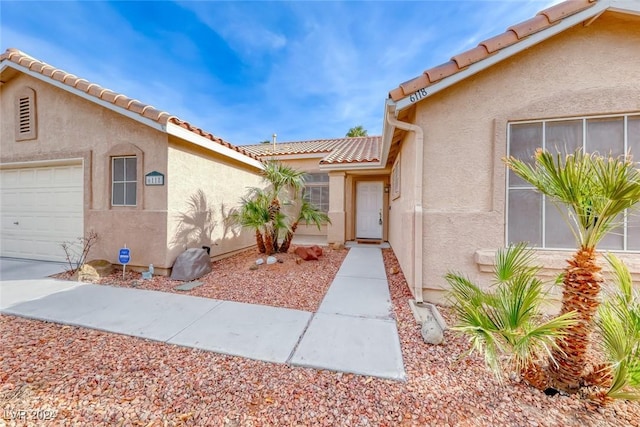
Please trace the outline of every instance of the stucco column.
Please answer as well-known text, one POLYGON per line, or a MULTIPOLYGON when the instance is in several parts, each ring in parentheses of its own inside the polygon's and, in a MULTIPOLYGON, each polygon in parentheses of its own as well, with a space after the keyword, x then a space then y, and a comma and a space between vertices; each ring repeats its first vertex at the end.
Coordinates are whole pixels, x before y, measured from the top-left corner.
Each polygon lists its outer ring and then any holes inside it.
POLYGON ((345 184, 346 172, 329 172, 329 210, 328 215, 331 221, 327 229, 327 239, 328 243, 345 243, 345 184))

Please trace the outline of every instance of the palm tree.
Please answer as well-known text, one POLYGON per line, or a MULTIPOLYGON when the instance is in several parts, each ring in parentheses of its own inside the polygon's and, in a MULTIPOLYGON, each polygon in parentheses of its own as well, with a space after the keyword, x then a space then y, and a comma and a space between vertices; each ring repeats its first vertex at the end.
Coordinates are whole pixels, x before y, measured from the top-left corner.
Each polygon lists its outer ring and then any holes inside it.
POLYGON ((368 132, 367 131, 362 125, 358 125, 349 129, 345 136, 348 137, 361 137, 368 136, 368 132))
POLYGON ((249 196, 243 197, 239 208, 233 209, 230 215, 231 220, 238 225, 255 230, 256 243, 260 253, 267 253, 265 237, 268 233, 268 225, 270 220, 269 209, 270 200, 265 193, 260 190, 253 189, 249 196))
POLYGON ((306 225, 315 224, 319 231, 323 223, 330 223, 330 220, 327 214, 321 211, 307 200, 303 200, 301 204, 298 216, 291 226, 284 239, 279 249, 280 252, 285 253, 288 251, 294 234, 300 222, 304 222, 306 225))
POLYGON ((299 171, 289 166, 276 161, 267 161, 262 172, 263 178, 269 187, 266 192, 270 200, 268 209, 271 226, 270 230, 271 232, 270 241, 274 252, 278 252, 278 243, 279 233, 288 228, 281 213, 283 203, 290 203, 289 198, 297 198, 304 185, 304 172, 299 171))
POLYGON ((465 277, 454 273, 448 273, 445 277, 451 288, 450 295, 459 322, 451 329, 468 335, 471 346, 467 354, 477 352, 483 355, 486 363, 499 380, 514 370, 531 383, 537 382, 536 370, 532 368, 537 361, 549 355, 556 344, 555 339, 565 335, 565 329, 574 322, 574 313, 568 313, 547 321, 542 320, 540 309, 546 295, 543 289, 543 284, 536 276, 541 267, 530 266, 534 253, 524 243, 498 251, 494 269, 494 282, 495 290, 485 290, 465 277))
POLYGON ((596 247, 603 237, 618 225, 620 215, 640 201, 640 172, 628 156, 622 158, 604 157, 579 151, 565 156, 559 153, 554 156, 545 150, 537 149, 534 163, 530 164, 512 157, 505 159, 505 163, 520 177, 531 184, 559 207, 563 205, 566 209, 560 209, 576 238, 578 249, 565 268, 564 272, 561 316, 575 311, 579 321, 568 327, 566 337, 557 341, 549 360, 548 372, 553 387, 569 392, 576 392, 584 381, 583 372, 586 365, 586 354, 594 324, 593 320, 599 305, 599 296, 602 279, 596 257, 596 247))

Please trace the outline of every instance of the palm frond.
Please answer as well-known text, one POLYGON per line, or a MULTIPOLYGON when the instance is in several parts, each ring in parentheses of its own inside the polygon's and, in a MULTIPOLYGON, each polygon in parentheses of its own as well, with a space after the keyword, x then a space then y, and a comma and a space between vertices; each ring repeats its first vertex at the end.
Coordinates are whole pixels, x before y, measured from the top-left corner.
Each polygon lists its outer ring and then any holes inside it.
POLYGON ((331 223, 330 219, 327 214, 320 210, 308 201, 304 200, 301 203, 299 214, 296 222, 304 222, 306 225, 313 224, 317 226, 318 230, 320 230, 322 225, 326 223, 331 223))
POLYGON ((595 248, 601 239, 608 233, 620 225, 620 214, 640 201, 640 172, 628 156, 617 158, 600 156, 596 154, 587 154, 578 149, 573 153, 565 155, 558 153, 554 156, 546 150, 537 149, 535 156, 535 162, 530 164, 513 157, 505 159, 505 163, 517 175, 534 186, 539 191, 554 201, 567 206, 570 212, 561 211, 578 242, 579 246, 595 248))
POLYGON ((615 255, 609 254, 606 258, 612 268, 615 287, 615 292, 608 292, 607 299, 599 306, 597 323, 602 336, 602 345, 613 373, 613 382, 607 393, 608 397, 626 399, 640 399, 640 295, 633 291, 630 273, 625 265, 615 255))
POLYGON ((533 258, 531 251, 524 245, 515 245, 497 253, 494 283, 498 285, 494 291, 486 291, 461 274, 447 273, 445 278, 450 288, 449 297, 457 317, 457 322, 451 329, 468 336, 470 346, 469 353, 478 353, 482 355, 488 368, 500 379, 510 367, 522 372, 542 355, 551 355, 551 349, 556 346, 556 339, 566 334, 566 328, 575 324, 575 313, 571 312, 545 322, 541 321, 540 307, 546 295, 543 283, 535 275, 540 268, 529 265, 533 258))
POLYGON ((515 245, 511 245, 506 248, 502 248, 497 251, 494 272, 495 279, 497 283, 507 282, 516 276, 524 275, 531 276, 537 274, 541 267, 532 265, 535 258, 535 253, 532 248, 528 247, 527 242, 522 242, 515 245))

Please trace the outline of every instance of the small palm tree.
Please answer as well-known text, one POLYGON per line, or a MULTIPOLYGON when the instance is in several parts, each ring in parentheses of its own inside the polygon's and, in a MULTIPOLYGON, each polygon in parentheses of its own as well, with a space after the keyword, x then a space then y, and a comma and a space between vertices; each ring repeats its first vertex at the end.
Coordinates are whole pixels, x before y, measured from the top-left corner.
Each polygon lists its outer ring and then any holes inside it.
POLYGON ((280 252, 285 253, 288 251, 294 234, 300 222, 304 222, 306 225, 313 224, 317 226, 319 231, 323 223, 330 223, 330 220, 327 214, 321 211, 307 200, 303 200, 301 204, 299 213, 296 219, 291 226, 290 230, 287 233, 279 249, 280 252))
POLYGON ((368 132, 367 131, 362 125, 358 125, 349 129, 350 130, 346 133, 346 137, 361 137, 368 136, 368 132))
POLYGON ((280 232, 288 228, 281 216, 281 211, 283 203, 290 203, 289 198, 295 199, 301 191, 304 185, 304 172, 299 171, 289 166, 276 161, 267 161, 262 172, 264 180, 269 186, 266 192, 270 200, 268 209, 272 226, 270 240, 273 252, 278 252, 278 240, 280 232))
POLYGON ((445 277, 451 288, 450 295, 459 322, 451 329, 467 334, 470 342, 470 348, 466 355, 476 352, 482 354, 487 365, 499 380, 513 369, 530 382, 537 381, 537 373, 533 368, 537 361, 552 354, 552 349, 557 347, 557 339, 564 337, 566 328, 575 323, 574 313, 567 313, 547 321, 542 318, 540 308, 546 296, 542 283, 536 276, 541 267, 531 266, 533 252, 524 243, 498 251, 494 269, 494 290, 484 290, 465 277, 454 273, 448 273, 445 277))
POLYGON ((531 165, 512 157, 505 159, 505 163, 520 177, 531 184, 559 207, 566 206, 561 211, 575 236, 579 249, 565 267, 561 315, 576 312, 579 320, 568 328, 566 337, 558 341, 549 359, 549 372, 554 387, 569 392, 576 392, 583 381, 583 371, 587 363, 586 354, 594 324, 593 320, 599 305, 599 296, 602 279, 596 257, 596 247, 605 235, 619 224, 619 216, 640 201, 640 172, 628 156, 618 159, 583 153, 579 150, 565 156, 559 153, 555 156, 539 148, 534 156, 535 162, 531 165))
POLYGON ((640 294, 633 291, 632 279, 628 269, 618 258, 612 255, 607 255, 607 260, 613 271, 613 281, 615 288, 613 292, 608 292, 608 296, 599 308, 597 322, 598 328, 602 337, 601 345, 609 362, 593 367, 591 374, 586 377, 585 384, 595 386, 601 389, 592 394, 593 398, 605 402, 610 399, 640 400, 640 294))
POLYGON ((260 190, 254 189, 249 196, 243 197, 239 208, 233 209, 230 215, 232 222, 241 226, 255 230, 256 243, 260 253, 267 253, 265 238, 267 234, 270 219, 269 208, 270 198, 260 190))

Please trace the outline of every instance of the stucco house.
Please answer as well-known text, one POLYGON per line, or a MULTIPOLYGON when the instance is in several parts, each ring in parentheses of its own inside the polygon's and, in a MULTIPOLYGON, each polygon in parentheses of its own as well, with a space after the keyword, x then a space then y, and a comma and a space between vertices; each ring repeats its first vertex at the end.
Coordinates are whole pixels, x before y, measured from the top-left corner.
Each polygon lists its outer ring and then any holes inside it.
MULTIPOLYGON (((1 56, 0 85, 2 116, 0 166, 2 174, 2 255, 50 258, 56 246, 44 240, 26 253, 12 231, 29 221, 37 238, 67 226, 70 239, 91 228, 108 237, 95 255, 114 261, 119 245, 130 245, 137 265, 152 263, 167 268, 186 244, 175 242, 180 233, 180 214, 186 212, 191 195, 203 194, 216 211, 227 210, 248 187, 257 185, 261 159, 277 159, 310 173, 305 191, 312 201, 327 212, 331 221, 320 230, 309 227, 299 229, 300 234, 315 235, 329 243, 389 241, 417 301, 443 302, 445 291, 444 273, 454 270, 481 282, 489 278, 495 251, 511 242, 528 241, 534 245, 548 275, 559 272, 576 245, 552 204, 507 172, 501 158, 510 155, 529 157, 537 147, 572 150, 577 147, 604 153, 640 153, 640 2, 623 0, 572 0, 557 4, 404 83, 390 91, 385 104, 382 136, 263 144, 239 148, 170 115, 72 76, 11 49, 1 56), (45 200, 50 193, 69 201, 60 205, 45 200), (153 185, 159 174, 164 175, 164 185, 153 185), (39 213, 32 218, 25 214, 27 208, 39 213), (12 211, 20 203, 25 209, 12 211)), ((617 252, 630 268, 636 283, 640 283, 640 215, 628 214, 622 227, 603 241, 599 248, 617 252)), ((224 226, 222 212, 216 218, 214 254, 225 254, 254 243, 251 235, 237 235, 224 226)))
POLYGON ((300 225, 295 236, 301 241, 320 243, 342 243, 355 240, 376 242, 388 240, 387 229, 384 224, 388 219, 389 170, 381 167, 381 136, 376 136, 326 139, 275 143, 271 144, 244 145, 242 148, 263 160, 278 160, 306 173, 304 195, 313 204, 328 214, 331 222, 321 227, 300 225))
MULTIPOLYGON (((575 241, 553 205, 507 172, 501 158, 510 155, 529 157, 537 147, 572 150, 578 147, 606 154, 640 153, 640 1, 578 0, 559 3, 489 39, 389 91, 386 103, 382 138, 308 141, 246 147, 261 158, 278 158, 315 174, 323 173, 328 184, 329 212, 332 223, 325 232, 328 243, 372 238, 390 242, 417 301, 443 302, 446 287, 443 276, 453 270, 486 283, 496 250, 512 242, 527 241, 534 245, 548 275, 559 273, 575 247, 575 241), (366 145, 366 155, 338 155, 352 149, 354 153, 366 145)), ((606 237, 599 248, 617 252, 630 268, 636 284, 640 282, 640 214, 628 215, 622 228, 606 237)))
POLYGON ((119 247, 130 247, 132 267, 143 268, 153 263, 157 273, 166 273, 178 255, 188 247, 211 246, 214 259, 255 244, 252 234, 230 228, 223 219, 248 186, 260 186, 261 162, 253 155, 176 117, 53 67, 14 49, 9 49, 0 56, 0 166, 1 256, 46 260, 65 261, 65 254, 59 243, 75 241, 93 230, 99 235, 89 258, 102 258, 118 264, 119 247))

